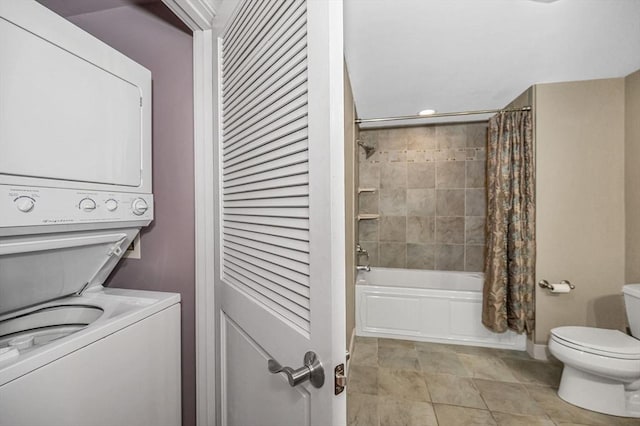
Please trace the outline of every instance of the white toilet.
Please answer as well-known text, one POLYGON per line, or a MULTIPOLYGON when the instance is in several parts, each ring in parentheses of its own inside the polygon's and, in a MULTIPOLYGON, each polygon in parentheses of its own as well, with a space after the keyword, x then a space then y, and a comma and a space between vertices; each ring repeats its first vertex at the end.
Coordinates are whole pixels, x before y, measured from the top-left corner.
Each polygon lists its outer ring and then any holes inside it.
POLYGON ((558 394, 562 399, 574 405, 590 410, 618 416, 640 418, 640 339, 640 284, 630 284, 623 287, 625 304, 631 331, 633 337, 616 330, 571 326, 560 327, 552 329, 549 341, 549 350, 552 355, 564 363, 564 368, 558 394))

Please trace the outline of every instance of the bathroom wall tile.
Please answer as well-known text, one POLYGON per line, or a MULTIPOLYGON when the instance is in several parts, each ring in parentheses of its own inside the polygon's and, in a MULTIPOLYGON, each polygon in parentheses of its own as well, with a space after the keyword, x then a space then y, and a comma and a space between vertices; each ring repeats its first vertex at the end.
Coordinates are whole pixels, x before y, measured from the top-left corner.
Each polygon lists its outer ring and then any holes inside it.
POLYGON ((406 215, 406 204, 407 190, 403 188, 384 188, 379 191, 379 211, 380 215, 397 216, 402 216, 406 215))
POLYGON ((465 190, 461 189, 436 189, 436 216, 465 216, 465 190))
POLYGON ((484 410, 457 406, 444 404, 433 404, 440 425, 463 426, 471 425, 484 426, 495 426, 497 425, 491 414, 488 410, 484 410))
POLYGON ((367 250, 369 257, 363 255, 359 256, 358 261, 358 265, 364 265, 368 263, 371 266, 379 266, 379 245, 377 239, 374 241, 368 241, 360 240, 359 243, 363 249, 367 250))
POLYGON ((380 188, 380 163, 359 162, 359 179, 358 186, 364 188, 380 188))
POLYGON ((435 158, 435 154, 436 150, 427 150, 425 151, 424 152, 424 161, 427 162, 431 162, 436 161, 435 158))
POLYGON ((466 145, 467 133, 465 124, 454 124, 452 125, 440 125, 436 126, 436 133, 437 147, 441 149, 452 148, 464 148, 466 145))
POLYGON ((421 243, 419 244, 432 243, 435 241, 434 235, 435 229, 435 221, 434 217, 407 216, 406 239, 407 243, 421 243))
POLYGON ((450 161, 448 157, 448 151, 450 150, 444 149, 446 150, 439 149, 435 149, 437 150, 433 150, 433 155, 434 161, 438 162, 443 161, 450 161))
POLYGON ((358 224, 358 229, 359 233, 358 237, 359 241, 377 241, 379 238, 379 227, 378 220, 360 220, 358 224))
POLYGON ((485 188, 486 184, 486 161, 466 161, 466 177, 465 188, 485 188))
MULTIPOLYGON (((381 398, 378 406, 379 424, 386 426, 439 426, 432 406, 429 402, 410 401, 381 398)), ((373 425, 377 425, 377 423, 369 423, 369 426, 373 425)))
POLYGON ((431 244, 407 244, 407 268, 412 269, 427 269, 431 270, 435 269, 435 245, 431 244))
POLYGON ((407 150, 407 133, 406 129, 402 128, 390 128, 388 129, 383 129, 379 130, 378 137, 378 147, 381 151, 396 150, 407 150))
POLYGON ((488 122, 478 122, 476 123, 468 123, 466 128, 467 132, 466 147, 475 147, 482 148, 486 147, 487 143, 488 122))
POLYGON ((465 197, 466 198, 465 202, 466 206, 465 211, 467 216, 486 216, 486 189, 467 189, 465 197))
POLYGON ((387 242, 406 242, 406 224, 407 220, 405 216, 381 216, 379 220, 379 240, 387 242))
POLYGON ((407 180, 407 167, 406 163, 398 162, 384 162, 380 164, 380 188, 406 188, 407 180))
POLYGON ((485 161, 486 157, 479 154, 479 148, 466 148, 465 151, 465 161, 485 161))
POLYGON ((360 214, 380 214, 381 218, 376 227, 371 223, 361 222, 360 241, 374 246, 370 251, 370 264, 427 269, 481 270, 483 266, 482 247, 484 243, 485 200, 486 122, 437 125, 365 130, 360 133, 360 140, 376 149, 375 155, 365 161, 363 152, 360 158, 360 187, 372 187, 381 189, 377 194, 361 194, 358 201, 360 214), (404 241, 400 237, 401 217, 406 217, 404 241), (383 236, 381 229, 383 220, 385 225, 383 236), (390 244, 406 242, 403 246, 390 244), (464 243, 470 245, 465 251, 464 243), (387 245, 378 245, 383 240, 387 245))
POLYGON ((436 245, 436 270, 449 271, 464 271, 464 245, 436 245))
POLYGON ((473 159, 471 160, 482 161, 486 161, 487 157, 485 148, 467 148, 467 155, 473 159))
POLYGON ((407 188, 435 188, 436 166, 436 162, 424 162, 422 163, 407 163, 407 188))
POLYGON ((421 150, 436 149, 435 126, 417 126, 406 128, 407 146, 407 150, 421 150))
POLYGON ((477 246, 471 245, 465 245, 465 271, 472 272, 484 272, 485 251, 485 247, 482 245, 477 246))
POLYGON ((364 214, 377 214, 379 210, 379 192, 363 192, 358 195, 359 213, 364 214))
POLYGON ((448 162, 455 161, 462 162, 466 161, 467 155, 467 149, 463 148, 447 148, 443 149, 439 149, 434 151, 434 160, 437 162, 448 162))
POLYGON ((486 218, 483 216, 465 216, 465 244, 472 244, 483 245, 485 242, 485 236, 486 232, 485 228, 486 218))
POLYGON ((406 268, 406 243, 380 243, 379 245, 379 255, 380 257, 379 266, 397 268, 406 268))
POLYGON ((378 136, 380 132, 381 131, 377 130, 373 129, 374 130, 360 130, 359 133, 358 139, 363 142, 367 144, 376 145, 378 141, 378 136))
POLYGON ((406 210, 408 216, 434 216, 436 211, 436 191, 433 189, 407 189, 406 196, 406 210))
POLYGON ((448 161, 446 162, 436 162, 436 186, 438 189, 457 188, 465 188, 465 162, 461 161, 448 161))
POLYGON ((402 163, 406 163, 407 159, 407 155, 406 150, 390 150, 388 151, 384 151, 380 153, 379 157, 381 162, 386 163, 395 163, 399 162, 402 163))
POLYGON ((427 161, 426 156, 427 151, 417 150, 407 150, 406 153, 406 158, 408 163, 423 163, 427 161))
POLYGON ((545 415, 545 411, 530 397, 524 386, 518 383, 509 383, 487 380, 475 379, 474 383, 479 390, 482 397, 490 410, 508 413, 526 415, 541 416, 545 415))
POLYGON ((452 217, 436 216, 435 237, 437 243, 450 244, 464 244, 465 232, 464 234, 465 221, 465 217, 452 217))

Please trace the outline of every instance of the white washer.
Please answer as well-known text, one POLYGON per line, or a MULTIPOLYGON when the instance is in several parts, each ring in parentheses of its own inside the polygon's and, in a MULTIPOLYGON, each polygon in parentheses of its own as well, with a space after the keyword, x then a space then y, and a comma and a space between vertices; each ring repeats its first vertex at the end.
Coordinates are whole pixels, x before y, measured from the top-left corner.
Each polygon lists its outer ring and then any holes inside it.
POLYGON ((0 5, 0 183, 0 426, 179 425, 181 421, 180 294, 103 288, 103 284, 141 228, 150 224, 154 216, 151 171, 151 73, 147 70, 32 0, 1 0, 0 5))
POLYGON ((181 421, 180 388, 180 299, 178 294, 101 288, 87 290, 81 297, 68 297, 0 317, 0 351, 9 348, 10 341, 34 339, 33 346, 22 349, 12 349, 0 356, 0 426, 70 425, 84 426, 95 425, 179 425, 181 421))

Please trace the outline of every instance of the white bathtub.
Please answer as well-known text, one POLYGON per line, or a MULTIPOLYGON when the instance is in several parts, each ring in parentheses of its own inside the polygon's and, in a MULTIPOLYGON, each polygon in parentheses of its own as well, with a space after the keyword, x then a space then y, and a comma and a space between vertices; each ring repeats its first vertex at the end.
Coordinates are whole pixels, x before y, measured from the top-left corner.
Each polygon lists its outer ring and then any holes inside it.
POLYGON ((477 273, 399 269, 385 268, 371 268, 370 272, 359 271, 356 284, 356 335, 469 345, 521 350, 526 349, 526 336, 510 331, 503 333, 494 333, 481 324, 483 273, 477 273))

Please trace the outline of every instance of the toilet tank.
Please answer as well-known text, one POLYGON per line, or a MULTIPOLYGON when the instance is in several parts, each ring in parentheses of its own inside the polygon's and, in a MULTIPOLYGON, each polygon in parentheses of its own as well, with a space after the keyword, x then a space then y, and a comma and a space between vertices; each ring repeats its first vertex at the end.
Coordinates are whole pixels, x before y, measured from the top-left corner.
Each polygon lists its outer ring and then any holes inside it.
POLYGON ((635 338, 640 338, 640 284, 628 284, 623 287, 625 305, 631 333, 635 338))

